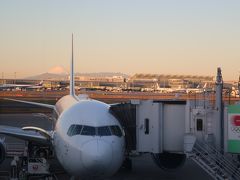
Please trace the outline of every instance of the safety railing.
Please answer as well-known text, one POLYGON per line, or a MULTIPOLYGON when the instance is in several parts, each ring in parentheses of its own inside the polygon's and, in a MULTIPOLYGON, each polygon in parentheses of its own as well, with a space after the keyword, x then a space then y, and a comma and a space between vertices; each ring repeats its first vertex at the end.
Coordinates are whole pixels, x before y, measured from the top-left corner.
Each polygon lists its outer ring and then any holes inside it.
POLYGON ((211 146, 206 143, 196 141, 194 145, 192 153, 188 156, 194 161, 208 173, 209 175, 215 179, 219 179, 224 180, 224 179, 239 180, 240 178, 240 172, 239 170, 240 164, 232 158, 227 156, 220 151, 214 147, 211 146))

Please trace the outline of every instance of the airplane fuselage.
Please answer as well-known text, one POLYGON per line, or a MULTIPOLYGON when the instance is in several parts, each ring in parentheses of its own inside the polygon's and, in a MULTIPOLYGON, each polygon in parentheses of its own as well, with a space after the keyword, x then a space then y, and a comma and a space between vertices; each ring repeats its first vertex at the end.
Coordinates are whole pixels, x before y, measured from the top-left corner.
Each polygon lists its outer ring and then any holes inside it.
POLYGON ((115 173, 120 167, 124 159, 125 147, 125 143, 123 130, 117 119, 109 112, 109 105, 95 100, 80 100, 76 97, 75 97, 69 95, 62 98, 57 102, 55 111, 57 112, 59 116, 57 120, 53 137, 53 144, 57 158, 67 172, 72 175, 80 177, 108 177, 115 173))

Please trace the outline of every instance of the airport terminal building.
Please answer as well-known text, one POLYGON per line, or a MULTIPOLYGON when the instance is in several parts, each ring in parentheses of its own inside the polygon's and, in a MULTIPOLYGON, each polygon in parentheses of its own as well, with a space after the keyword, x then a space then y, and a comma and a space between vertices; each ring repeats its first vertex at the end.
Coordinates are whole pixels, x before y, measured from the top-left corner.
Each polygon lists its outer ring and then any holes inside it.
POLYGON ((135 87, 137 86, 149 88, 155 88, 156 84, 163 88, 180 88, 178 87, 185 88, 195 88, 199 86, 201 87, 202 86, 207 83, 208 86, 210 86, 214 85, 214 76, 207 76, 187 75, 174 75, 156 74, 136 74, 131 77, 130 77, 128 81, 129 85, 135 87))
MULTIPOLYGON (((100 76, 92 75, 76 75, 75 78, 76 86, 84 88, 84 87, 91 88, 98 87, 113 88, 132 89, 136 89, 140 90, 146 88, 152 90, 156 90, 159 88, 170 88, 174 89, 185 88, 201 88, 205 86, 208 88, 214 88, 214 76, 208 76, 186 75, 179 75, 157 74, 146 74, 140 73, 142 74, 136 74, 132 76, 128 77, 122 76, 121 75, 117 76, 104 75, 100 76)), ((64 80, 56 78, 42 78, 44 88, 54 89, 55 88, 68 86, 68 78, 64 79, 64 80)), ((0 84, 8 83, 6 84, 30 84, 35 85, 41 81, 38 79, 10 79, 6 80, 1 80, 0 84)))

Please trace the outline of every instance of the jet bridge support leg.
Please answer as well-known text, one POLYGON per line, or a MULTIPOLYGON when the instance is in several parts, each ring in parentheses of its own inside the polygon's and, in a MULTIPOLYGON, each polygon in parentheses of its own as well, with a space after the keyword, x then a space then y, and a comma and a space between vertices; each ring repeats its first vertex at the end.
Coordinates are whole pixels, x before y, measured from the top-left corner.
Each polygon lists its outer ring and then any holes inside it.
POLYGON ((126 169, 125 170, 130 172, 132 169, 132 161, 128 156, 124 161, 122 167, 122 168, 126 169))

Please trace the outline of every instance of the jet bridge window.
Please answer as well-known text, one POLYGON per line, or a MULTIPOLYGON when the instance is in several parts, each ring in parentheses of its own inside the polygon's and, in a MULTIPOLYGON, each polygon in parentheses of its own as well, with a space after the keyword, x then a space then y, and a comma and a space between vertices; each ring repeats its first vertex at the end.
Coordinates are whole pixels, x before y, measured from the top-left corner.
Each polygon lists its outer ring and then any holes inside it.
POLYGON ((144 122, 145 130, 145 134, 149 134, 149 119, 147 117, 144 122))
POLYGON ((197 131, 203 131, 203 119, 197 119, 197 131))

